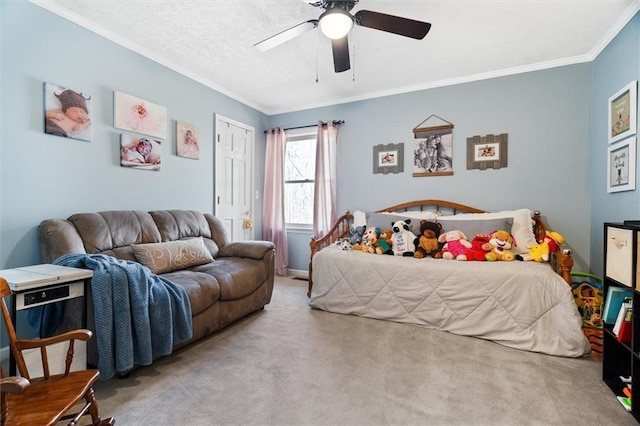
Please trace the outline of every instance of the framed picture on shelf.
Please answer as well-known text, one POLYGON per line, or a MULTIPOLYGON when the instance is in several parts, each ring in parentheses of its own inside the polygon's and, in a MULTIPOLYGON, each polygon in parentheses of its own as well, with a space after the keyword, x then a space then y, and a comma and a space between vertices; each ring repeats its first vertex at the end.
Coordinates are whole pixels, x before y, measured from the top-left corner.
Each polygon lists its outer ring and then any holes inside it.
POLYGON ((637 81, 633 81, 609 98, 608 113, 608 139, 609 143, 613 143, 636 133, 637 122, 637 81))
POLYGON ((373 147, 373 173, 384 173, 382 174, 392 173, 396 174, 404 171, 404 144, 400 143, 401 144, 387 144, 385 145, 381 144, 373 147))
POLYGON ((167 123, 167 108, 142 99, 117 91, 114 94, 114 127, 143 134, 162 139, 166 139, 167 123))
POLYGON ((607 158, 608 158, 607 170, 608 180, 607 190, 609 193, 635 190, 636 183, 636 138, 632 137, 620 141, 609 146, 607 158))
POLYGON ((467 139, 467 169, 477 169, 484 170, 488 168, 499 169, 507 166, 508 162, 507 150, 508 134, 476 136, 467 139))

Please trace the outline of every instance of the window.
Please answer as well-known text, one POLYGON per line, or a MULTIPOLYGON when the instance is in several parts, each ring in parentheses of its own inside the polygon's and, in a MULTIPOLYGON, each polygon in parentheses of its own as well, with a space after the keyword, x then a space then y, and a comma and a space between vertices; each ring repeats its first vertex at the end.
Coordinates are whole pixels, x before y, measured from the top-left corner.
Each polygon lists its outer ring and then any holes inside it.
POLYGON ((288 226, 295 226, 310 227, 313 223, 314 188, 315 182, 315 162, 317 134, 307 130, 303 132, 287 132, 287 136, 285 149, 284 184, 285 221, 288 226))

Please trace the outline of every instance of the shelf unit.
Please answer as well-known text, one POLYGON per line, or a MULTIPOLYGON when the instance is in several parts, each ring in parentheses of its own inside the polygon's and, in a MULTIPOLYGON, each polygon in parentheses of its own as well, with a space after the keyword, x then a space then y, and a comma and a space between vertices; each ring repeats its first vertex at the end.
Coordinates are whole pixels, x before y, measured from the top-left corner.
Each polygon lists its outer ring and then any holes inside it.
MULTIPOLYGON (((634 311, 640 307, 639 265, 640 261, 640 221, 626 221, 622 223, 604 223, 604 296, 608 297, 609 287, 616 287, 629 288, 632 292, 634 311)), ((631 413, 640 423, 640 315, 632 315, 632 337, 630 343, 621 343, 613 332, 613 324, 604 323, 603 342, 603 380, 617 396, 623 396, 623 390, 626 385, 620 380, 620 376, 631 377, 632 389, 637 395, 632 401, 631 413)))

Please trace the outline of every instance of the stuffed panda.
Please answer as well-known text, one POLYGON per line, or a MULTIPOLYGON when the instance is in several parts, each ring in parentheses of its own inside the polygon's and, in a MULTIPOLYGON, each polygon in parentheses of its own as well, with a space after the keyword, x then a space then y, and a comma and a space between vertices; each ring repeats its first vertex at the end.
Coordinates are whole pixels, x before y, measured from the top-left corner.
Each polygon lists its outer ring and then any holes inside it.
POLYGON ((417 236, 411 231, 409 226, 411 222, 411 219, 404 219, 392 223, 392 228, 393 232, 392 237, 392 249, 393 255, 409 257, 413 257, 415 252, 418 240, 417 236))

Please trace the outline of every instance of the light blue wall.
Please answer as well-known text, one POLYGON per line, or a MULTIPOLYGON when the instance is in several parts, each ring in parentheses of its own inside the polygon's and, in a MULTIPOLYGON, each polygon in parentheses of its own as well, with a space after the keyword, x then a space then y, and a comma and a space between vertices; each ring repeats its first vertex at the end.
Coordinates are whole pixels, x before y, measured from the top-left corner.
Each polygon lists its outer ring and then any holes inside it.
MULTIPOLYGON (((589 169, 591 170, 591 202, 590 206, 591 218, 591 251, 590 255, 591 267, 595 274, 603 276, 603 240, 604 236, 603 223, 640 219, 640 187, 636 178, 636 190, 616 193, 607 193, 607 171, 608 99, 619 90, 633 80, 640 80, 640 14, 637 14, 593 62, 593 88, 590 153, 589 169)), ((636 158, 636 166, 640 165, 636 158)), ((636 151, 640 155, 640 148, 636 151)))
MULTIPOLYGON (((207 212, 214 211, 214 113, 253 126, 256 131, 256 188, 262 193, 265 115, 30 3, 13 1, 0 3, 2 15, 2 121, 0 236, 0 268, 11 268, 40 262, 36 230, 41 220, 49 218, 65 218, 77 212, 125 209, 191 209, 207 212), (113 127, 113 90, 121 91, 167 107, 169 122, 167 139, 162 143, 163 153, 162 170, 156 173, 119 167, 119 131, 113 127), (43 134, 43 82, 50 82, 92 95, 92 139, 91 143, 43 134), (200 161, 175 156, 175 119, 199 125, 201 146, 200 161)), ((261 217, 256 217, 257 236, 261 227, 261 217)))
MULTIPOLYGON (((525 207, 541 210, 551 228, 564 234, 575 255, 578 270, 597 270, 601 261, 602 221, 639 218, 639 191, 606 195, 606 102, 610 95, 633 79, 638 79, 640 66, 639 19, 637 15, 594 62, 269 117, 27 2, 0 2, 2 17, 2 71, 1 102, 0 269, 40 262, 35 228, 43 218, 63 218, 75 212, 115 209, 141 209, 186 208, 213 212, 213 155, 214 113, 218 113, 256 128, 256 189, 262 191, 265 128, 278 125, 293 126, 312 124, 318 120, 345 119, 339 138, 339 210, 374 209, 413 199, 437 197, 491 210, 525 207), (168 137, 163 146, 163 171, 156 173, 124 169, 118 165, 119 130, 113 128, 113 90, 123 91, 168 107, 170 121, 168 137), (88 143, 43 134, 42 117, 42 84, 46 81, 77 89, 93 96, 93 141, 88 143), (413 127, 433 113, 454 123, 454 175, 441 177, 411 177, 413 127), (466 170, 466 137, 492 133, 509 133, 509 166, 501 170, 466 170), (405 143, 405 172, 395 175, 372 174, 372 146, 387 143, 405 143), (201 126, 201 161, 176 158, 173 127, 177 118, 201 126)), ((293 236, 291 269, 307 269, 309 234, 293 236)), ((256 215, 256 236, 260 236, 261 216, 256 215)))
MULTIPOLYGON (((491 211, 522 208, 540 210, 552 229, 562 233, 573 250, 578 270, 587 270, 589 259, 589 162, 591 86, 591 64, 581 64, 435 89, 269 117, 269 125, 294 126, 313 123, 317 120, 342 119, 346 121, 339 134, 338 199, 339 211, 380 209, 401 202, 420 199, 445 199, 491 211), (453 176, 429 177, 412 177, 413 139, 412 129, 433 113, 454 123, 453 176), (508 133, 508 167, 498 170, 466 170, 466 139, 471 136, 508 133), (390 143, 405 143, 405 169, 402 174, 372 174, 372 146, 390 143)), ((308 252, 308 238, 295 237, 289 252, 308 252)), ((291 269, 306 269, 306 265, 290 264, 291 269)))

